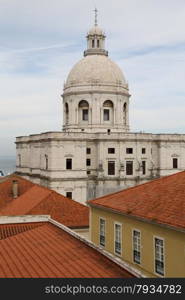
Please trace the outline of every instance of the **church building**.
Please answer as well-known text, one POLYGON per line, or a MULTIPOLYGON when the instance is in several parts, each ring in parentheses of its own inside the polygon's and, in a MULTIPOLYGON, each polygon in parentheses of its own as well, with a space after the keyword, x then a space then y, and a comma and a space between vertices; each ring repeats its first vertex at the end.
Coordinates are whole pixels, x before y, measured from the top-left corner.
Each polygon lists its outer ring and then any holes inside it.
POLYGON ((185 169, 185 134, 158 134, 129 132, 129 109, 130 93, 127 81, 118 65, 109 58, 108 52, 105 47, 105 33, 98 25, 96 16, 95 24, 89 31, 87 35, 87 48, 84 52, 84 56, 71 70, 64 85, 63 94, 63 129, 59 132, 48 132, 26 136, 16 137, 16 173, 25 178, 54 190, 77 201, 84 203, 88 200, 132 186, 149 181, 154 178, 172 174, 185 169))

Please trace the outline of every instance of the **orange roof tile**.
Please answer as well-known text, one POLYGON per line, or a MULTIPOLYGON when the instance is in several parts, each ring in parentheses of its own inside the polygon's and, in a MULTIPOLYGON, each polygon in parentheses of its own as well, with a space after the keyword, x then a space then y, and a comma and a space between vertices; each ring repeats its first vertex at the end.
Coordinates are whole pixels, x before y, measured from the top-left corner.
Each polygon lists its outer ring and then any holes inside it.
POLYGON ((40 226, 44 225, 43 224, 42 222, 34 222, 30 223, 21 223, 14 225, 16 224, 1 224, 0 227, 0 240, 4 239, 17 234, 31 229, 40 226))
MULTIPOLYGON (((4 239, 0 241, 0 278, 7 278, 54 278, 58 277, 65 278, 98 278, 103 277, 114 278, 119 278, 134 277, 134 276, 100 253, 88 245, 61 229, 49 223, 42 223, 41 226, 36 226, 33 228, 27 228, 27 230, 23 232, 4 239)), ((20 224, 14 224, 14 230, 18 231, 17 226, 20 227, 20 224)))
POLYGON ((174 227, 181 228, 185 228, 185 171, 178 173, 158 179, 133 187, 108 195, 89 201, 90 205, 113 210, 113 211, 141 218, 145 220, 150 220, 161 224, 165 224, 174 227))
POLYGON ((16 175, 7 177, 7 180, 0 182, 0 215, 38 215, 49 214, 52 218, 61 223, 71 228, 84 228, 89 226, 89 208, 86 206, 78 202, 68 198, 54 191, 40 185, 31 183, 30 181, 23 179, 16 175), (12 181, 16 179, 18 181, 19 193, 20 196, 14 199, 11 193, 12 185, 12 181))

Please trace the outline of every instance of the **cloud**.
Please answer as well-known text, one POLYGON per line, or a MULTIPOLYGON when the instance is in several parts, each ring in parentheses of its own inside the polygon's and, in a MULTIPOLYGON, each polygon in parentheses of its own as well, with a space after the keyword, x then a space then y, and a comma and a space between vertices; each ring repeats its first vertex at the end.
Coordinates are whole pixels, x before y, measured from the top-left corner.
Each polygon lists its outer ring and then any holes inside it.
MULTIPOLYGON (((61 129, 62 121, 62 107, 61 96, 64 82, 71 68, 83 55, 83 51, 86 47, 85 34, 94 23, 94 1, 90 0, 39 0, 33 0, 29 2, 24 0, 0 0, 0 81, 1 87, 0 108, 0 140, 4 142, 0 144, 0 155, 13 153, 15 136, 61 129)), ((185 88, 184 84, 185 72, 185 46, 184 39, 185 17, 185 0, 172 1, 162 0, 119 0, 113 1, 99 0, 97 4, 98 10, 98 22, 105 29, 107 37, 106 46, 112 59, 121 67, 129 83, 130 91, 132 95, 130 102, 130 111, 131 129, 135 131, 143 130, 147 132, 185 132, 185 125, 183 113, 185 108, 185 88)))

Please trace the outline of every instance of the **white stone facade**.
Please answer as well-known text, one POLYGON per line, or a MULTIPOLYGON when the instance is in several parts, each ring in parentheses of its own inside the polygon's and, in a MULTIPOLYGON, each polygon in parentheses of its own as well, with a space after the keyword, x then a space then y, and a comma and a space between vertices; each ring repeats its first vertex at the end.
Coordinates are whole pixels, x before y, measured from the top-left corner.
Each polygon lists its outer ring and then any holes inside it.
POLYGON ((87 36, 88 48, 84 53, 84 58, 73 67, 64 86, 63 101, 63 132, 49 132, 16 138, 17 160, 17 173, 34 182, 49 187, 64 195, 83 203, 90 199, 150 180, 157 177, 171 174, 185 169, 185 135, 177 134, 163 134, 129 133, 129 92, 128 85, 119 67, 108 58, 108 53, 104 48, 105 35, 100 28, 95 26, 89 32, 87 36))
POLYGON ((144 182, 156 177, 172 174, 185 169, 185 135, 169 134, 159 134, 123 133, 104 133, 53 132, 34 135, 27 137, 21 137, 17 138, 17 173, 36 183, 49 187, 64 195, 68 192, 72 192, 72 197, 79 202, 84 202, 89 199, 105 194, 113 192, 137 184, 144 182), (115 161, 115 175, 108 175, 108 161, 115 161), (126 165, 128 161, 133 163, 133 174, 127 175, 126 165), (72 159, 72 169, 66 170, 66 159, 72 159), (142 161, 145 161, 145 175, 143 172, 142 161), (126 148, 133 149, 131 153, 126 154, 126 148), (108 153, 109 148, 115 149, 115 153, 108 153), (90 159, 90 166, 87 166, 87 159, 90 159), (87 154, 87 148, 91 149, 90 154, 87 154), (175 158, 177 161, 177 166, 173 164, 175 158), (21 161, 19 161, 19 153, 21 156, 21 161))

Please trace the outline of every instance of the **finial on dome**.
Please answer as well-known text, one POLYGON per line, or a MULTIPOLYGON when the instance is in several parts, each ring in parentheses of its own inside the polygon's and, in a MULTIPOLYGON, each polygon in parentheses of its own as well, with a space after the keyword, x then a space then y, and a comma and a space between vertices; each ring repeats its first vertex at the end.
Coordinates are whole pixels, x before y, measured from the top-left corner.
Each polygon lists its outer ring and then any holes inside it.
POLYGON ((108 51, 105 50, 105 39, 106 37, 103 31, 98 25, 98 11, 96 7, 95 8, 94 10, 95 14, 95 21, 94 25, 89 31, 87 34, 87 50, 84 51, 84 56, 91 55, 103 55, 108 56, 108 51))
POLYGON ((99 25, 98 24, 98 11, 96 7, 95 6, 95 11, 94 9, 95 15, 95 26, 99 25))

